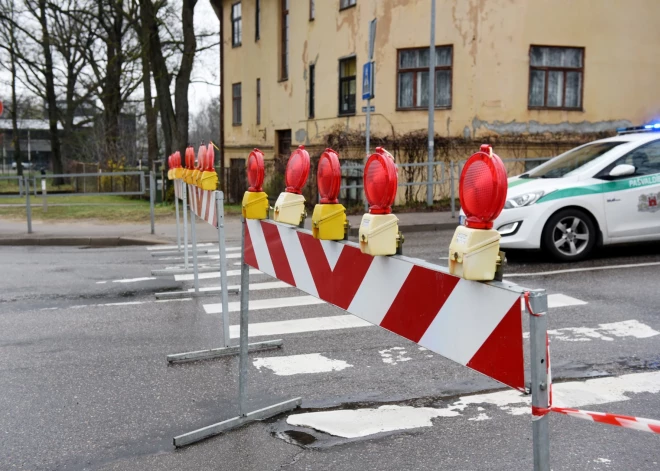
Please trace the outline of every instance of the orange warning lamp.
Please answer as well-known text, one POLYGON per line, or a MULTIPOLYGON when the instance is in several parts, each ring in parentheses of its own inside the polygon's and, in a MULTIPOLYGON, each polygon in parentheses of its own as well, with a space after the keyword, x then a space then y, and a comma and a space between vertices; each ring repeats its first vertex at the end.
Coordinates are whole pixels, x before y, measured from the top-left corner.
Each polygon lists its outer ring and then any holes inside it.
POLYGON ((216 190, 218 185, 218 176, 214 168, 214 161, 215 157, 213 145, 209 145, 207 149, 202 170, 199 180, 200 184, 199 186, 204 190, 216 190))
POLYGON ((502 258, 499 248, 500 234, 493 228, 493 222, 501 212, 505 204, 507 192, 507 179, 506 170, 502 161, 492 150, 491 146, 484 144, 479 151, 470 157, 464 166, 459 182, 459 196, 462 210, 466 213, 466 226, 457 227, 449 249, 449 273, 471 280, 489 281, 494 279, 502 258))
POLYGON ((363 216, 359 230, 359 240, 361 251, 366 254, 375 255, 393 255, 401 250, 404 239, 398 228, 398 218, 392 214, 392 206, 396 197, 398 182, 398 170, 392 155, 382 148, 377 146, 375 153, 370 156, 365 166, 363 179, 366 198, 369 204, 369 213, 363 216))
POLYGON ((302 144, 290 156, 286 167, 285 178, 286 190, 279 195, 274 207, 274 219, 275 221, 299 226, 303 224, 306 214, 304 205, 305 199, 301 192, 308 178, 310 166, 310 160, 309 155, 302 144))
POLYGON ((177 179, 182 179, 184 170, 181 165, 181 156, 179 151, 177 151, 173 154, 174 170, 174 178, 177 179))
POLYGON ((247 166, 247 176, 249 185, 248 189, 244 194, 242 202, 242 212, 245 219, 267 219, 269 208, 267 193, 263 192, 263 185, 265 173, 265 168, 263 152, 256 148, 249 154, 247 166))
POLYGON ((192 184, 191 177, 192 177, 192 173, 194 169, 194 148, 191 146, 186 148, 185 155, 185 170, 183 176, 184 181, 188 184, 192 184))
POLYGON ((327 148, 320 157, 317 172, 317 182, 320 195, 320 204, 315 205, 312 217, 312 234, 316 239, 327 240, 339 240, 346 239, 348 232, 348 225, 345 207, 337 202, 341 184, 341 169, 338 155, 334 150, 327 148))

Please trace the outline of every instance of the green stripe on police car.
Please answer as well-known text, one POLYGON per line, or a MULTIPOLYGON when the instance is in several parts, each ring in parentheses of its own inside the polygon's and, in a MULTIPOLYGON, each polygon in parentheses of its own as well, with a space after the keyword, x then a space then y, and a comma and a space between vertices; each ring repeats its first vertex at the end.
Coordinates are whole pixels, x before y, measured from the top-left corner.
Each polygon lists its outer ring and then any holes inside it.
POLYGON ((643 176, 620 180, 607 182, 579 187, 575 187, 558 190, 541 197, 537 202, 537 204, 563 198, 597 194, 620 191, 653 185, 660 185, 660 174, 643 176))

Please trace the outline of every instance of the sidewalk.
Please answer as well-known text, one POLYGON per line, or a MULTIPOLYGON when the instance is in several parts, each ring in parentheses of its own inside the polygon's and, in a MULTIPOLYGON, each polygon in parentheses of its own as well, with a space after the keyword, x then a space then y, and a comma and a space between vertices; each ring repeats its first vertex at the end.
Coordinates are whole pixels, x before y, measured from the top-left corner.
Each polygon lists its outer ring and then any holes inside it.
MULTIPOLYGON (((95 246, 102 247, 132 245, 172 244, 176 242, 176 222, 156 222, 154 235, 150 234, 150 224, 148 220, 141 224, 120 224, 96 223, 92 221, 57 223, 32 220, 32 234, 27 234, 27 223, 23 221, 0 219, 0 245, 80 246, 95 246)), ((459 218, 451 218, 451 212, 418 212, 397 214, 400 221, 399 226, 403 234, 417 232, 452 229, 456 227, 459 218)), ((199 219, 196 225, 198 242, 217 242, 217 229, 199 219)), ((241 234, 240 217, 227 215, 225 227, 226 239, 230 241, 239 241, 241 234)), ((362 215, 348 216, 351 227, 350 236, 357 236, 362 215)), ((305 227, 311 230, 311 216, 307 217, 305 227)), ((183 235, 183 225, 180 231, 183 235)))

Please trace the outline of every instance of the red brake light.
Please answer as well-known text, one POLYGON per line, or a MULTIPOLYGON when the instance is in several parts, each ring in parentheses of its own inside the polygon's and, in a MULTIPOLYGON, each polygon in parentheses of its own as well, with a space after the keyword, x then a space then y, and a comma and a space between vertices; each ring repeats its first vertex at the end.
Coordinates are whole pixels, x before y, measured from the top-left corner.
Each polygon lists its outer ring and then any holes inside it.
POLYGON ((320 204, 337 204, 341 183, 341 171, 339 159, 337 154, 334 150, 327 148, 320 157, 317 173, 317 183, 321 197, 320 204))
POLYGON ((489 229, 493 228, 493 222, 501 212, 505 204, 507 192, 507 181, 506 170, 502 161, 492 150, 491 146, 483 144, 479 151, 471 156, 466 163, 461 174, 459 182, 459 195, 461 206, 467 217, 467 227, 482 229, 489 229))
POLYGON ((287 165, 285 175, 286 192, 300 194, 302 189, 306 182, 309 174, 310 164, 310 158, 308 153, 305 149, 303 145, 301 145, 290 155, 287 165))
POLYGON ((262 187, 265 173, 264 166, 264 159, 263 154, 260 150, 255 148, 249 155, 247 167, 247 175, 249 186, 248 191, 253 192, 261 192, 263 191, 262 187))
POLYGON ((370 156, 365 166, 364 175, 363 179, 366 197, 370 206, 368 211, 372 214, 387 214, 391 213, 391 207, 395 200, 398 182, 398 175, 397 168, 392 155, 380 147, 377 147, 375 153, 370 156))

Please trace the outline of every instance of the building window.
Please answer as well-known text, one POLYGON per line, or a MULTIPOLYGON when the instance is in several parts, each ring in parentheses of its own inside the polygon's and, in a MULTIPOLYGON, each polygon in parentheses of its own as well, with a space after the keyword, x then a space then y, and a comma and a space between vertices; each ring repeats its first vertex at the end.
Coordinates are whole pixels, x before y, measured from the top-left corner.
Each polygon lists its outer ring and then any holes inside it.
POLYGON ((280 49, 281 56, 280 59, 280 80, 287 80, 289 73, 289 58, 288 54, 289 36, 289 0, 281 0, 281 16, 280 49))
POLYGON ((309 3, 309 20, 311 21, 315 19, 315 0, 310 0, 309 3))
POLYGON ((582 110, 582 103, 584 66, 584 48, 577 48, 530 46, 530 67, 528 108, 582 110))
POLYGON ((339 115, 355 114, 356 108, 356 57, 341 59, 339 62, 339 115))
POLYGON ((311 64, 309 67, 309 101, 308 118, 314 118, 315 114, 315 64, 311 64))
POLYGON ((236 126, 242 124, 242 111, 241 113, 242 106, 241 83, 232 84, 232 124, 236 126))
POLYGON ((358 0, 340 0, 340 10, 343 9, 345 9, 356 5, 356 1, 358 0))
POLYGON ((255 41, 258 41, 260 38, 260 24, 261 2, 260 0, 256 0, 255 17, 255 41))
MULTIPOLYGON (((427 109, 429 105, 429 54, 430 48, 398 49, 397 92, 397 109, 401 110, 412 109, 427 109)), ((453 50, 452 46, 436 46, 435 50, 436 56, 435 79, 435 108, 451 109, 452 87, 452 60, 453 50)))
POLYGON ((235 47, 241 46, 242 38, 242 26, 241 7, 241 3, 239 2, 232 5, 231 13, 232 29, 232 46, 235 47))
POLYGON ((256 99, 257 109, 256 120, 256 124, 259 125, 261 124, 261 85, 260 80, 261 79, 257 78, 256 83, 256 99))

